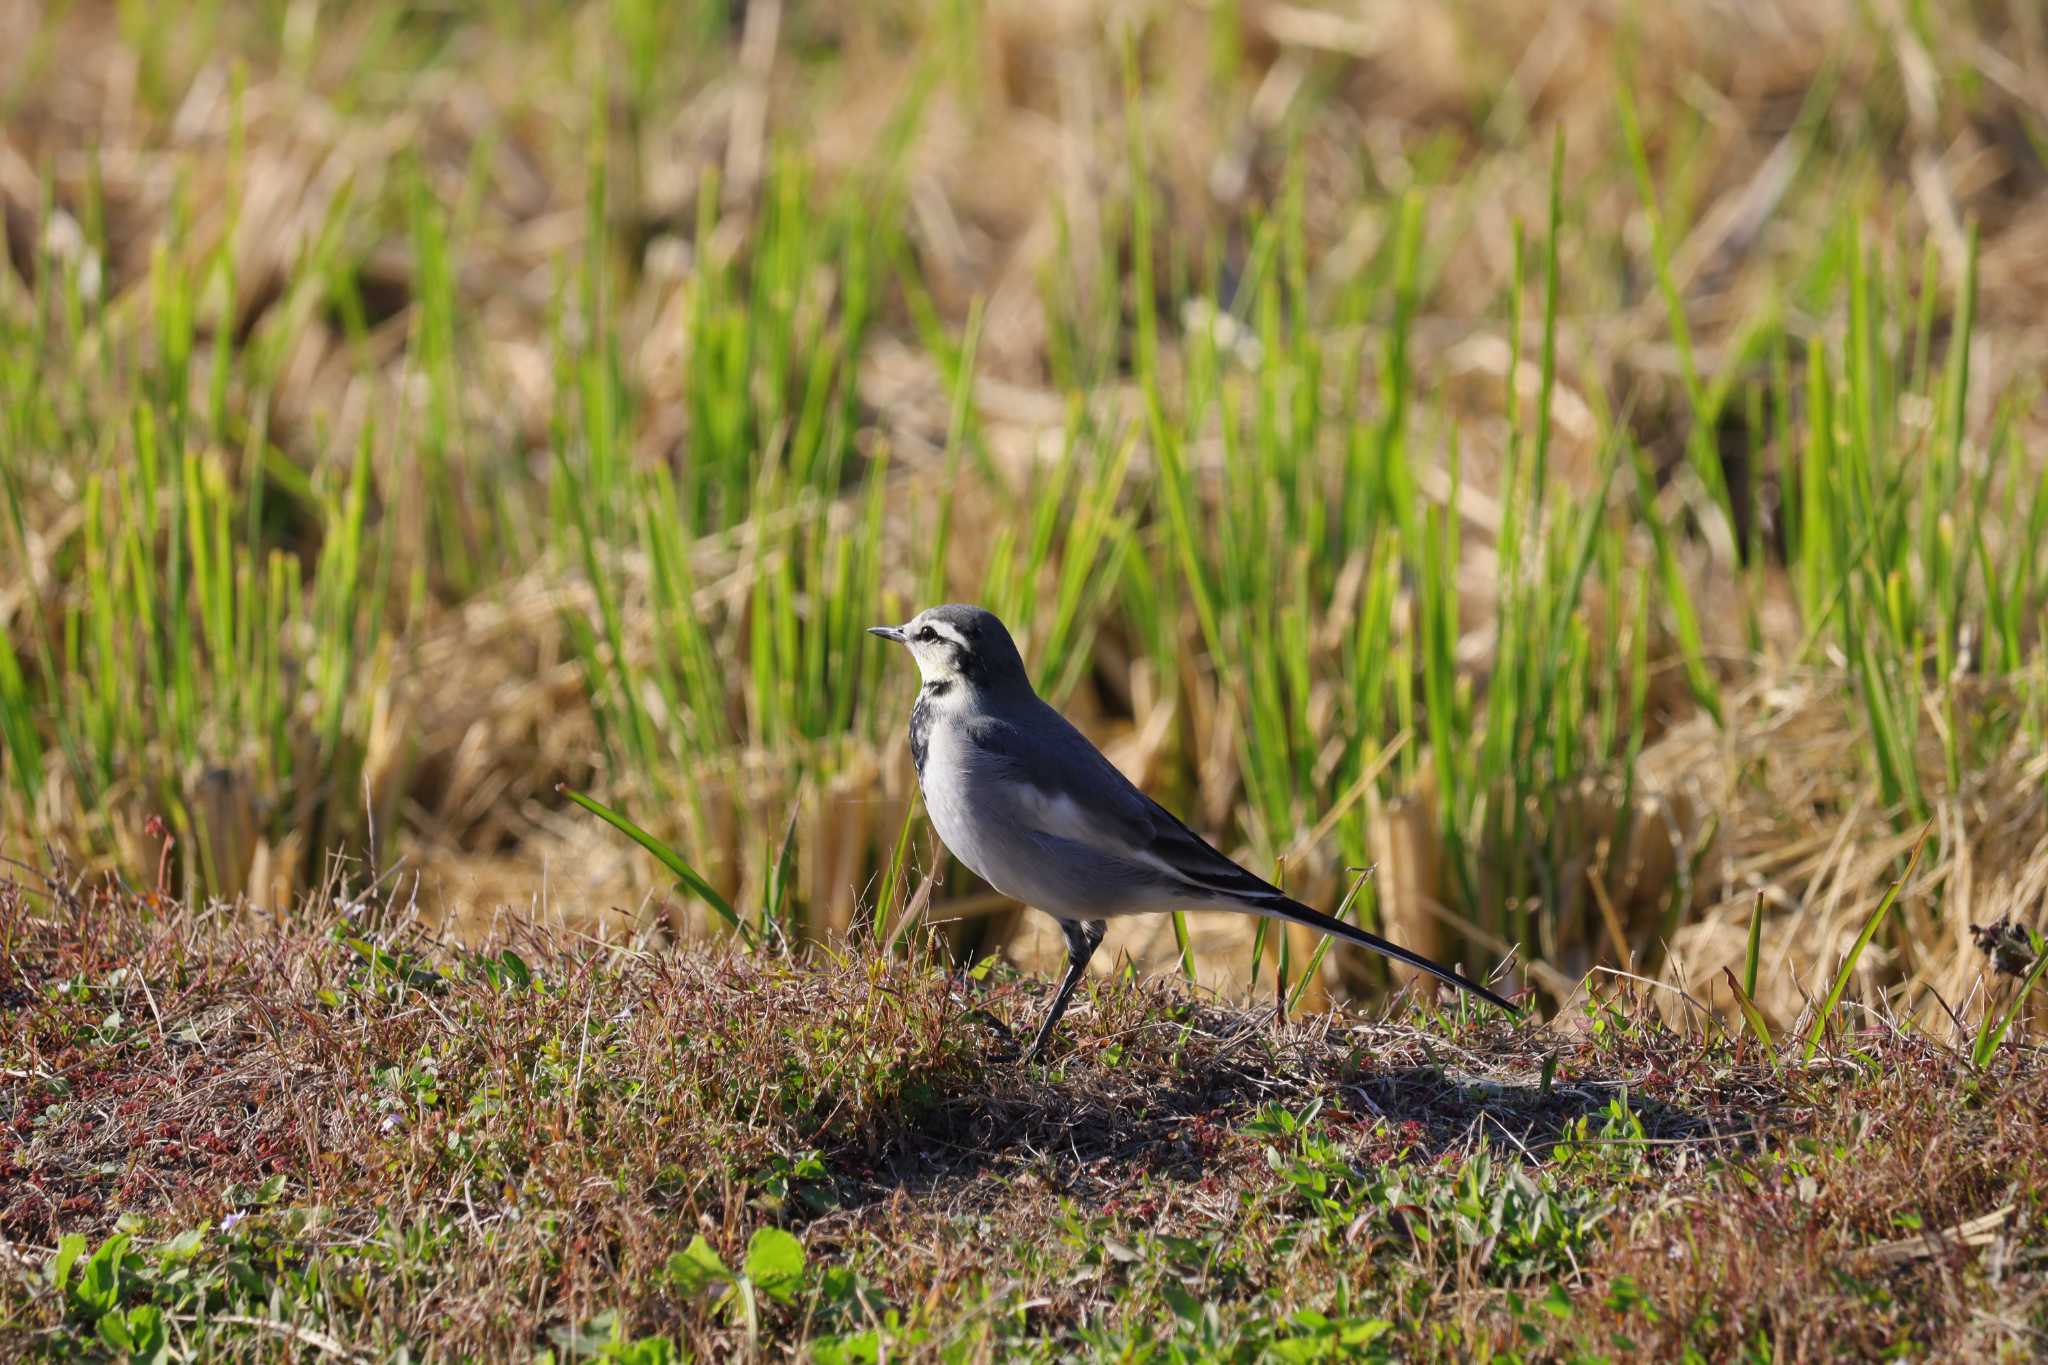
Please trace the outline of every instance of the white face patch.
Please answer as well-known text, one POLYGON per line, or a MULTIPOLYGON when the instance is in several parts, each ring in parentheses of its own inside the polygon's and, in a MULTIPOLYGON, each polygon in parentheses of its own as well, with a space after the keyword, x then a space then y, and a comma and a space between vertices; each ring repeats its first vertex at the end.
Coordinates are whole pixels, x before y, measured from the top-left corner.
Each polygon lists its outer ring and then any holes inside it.
POLYGON ((960 676, 956 663, 960 652, 968 648, 966 641, 954 627, 941 620, 918 618, 905 627, 907 642, 924 682, 945 681, 960 676), (931 630, 937 638, 925 639, 923 633, 931 630))
POLYGON ((950 652, 936 646, 931 642, 921 642, 913 641, 910 649, 924 683, 950 679, 955 676, 950 652))

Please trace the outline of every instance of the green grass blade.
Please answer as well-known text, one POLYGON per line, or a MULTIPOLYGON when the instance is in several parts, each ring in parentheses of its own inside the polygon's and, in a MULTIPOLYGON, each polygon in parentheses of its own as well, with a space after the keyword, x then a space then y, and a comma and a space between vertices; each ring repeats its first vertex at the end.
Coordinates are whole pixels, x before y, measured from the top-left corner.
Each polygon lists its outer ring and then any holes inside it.
POLYGON ((2018 990, 1994 1026, 1989 1011, 1972 1047, 1972 1062, 1979 1070, 1987 1066, 2037 984, 2048 967, 2048 947, 2039 935, 2029 935, 2036 959, 2018 990))
POLYGON ((1645 456, 1638 448, 1632 461, 1637 476, 1640 510, 1650 530, 1673 623, 1681 649, 1681 659, 1690 692, 1719 726, 1725 723, 1717 683, 1706 659, 1704 639, 1689 587, 1669 530, 1656 506, 1656 483, 1645 456))
MULTIPOLYGON (((1289 1014, 1296 1009, 1310 982, 1316 977, 1334 939, 1327 934, 1321 936, 1299 979, 1295 983, 1286 1001, 1286 1009, 1289 1014)), ((1376 870, 1372 867, 1367 867, 1359 871, 1345 897, 1334 913, 1335 918, 1342 920, 1347 917, 1376 870)))
POLYGON ((1752 998, 1756 991, 1760 962, 1760 942, 1765 898, 1763 890, 1759 887, 1754 900, 1748 931, 1744 966, 1743 993, 1752 998))
POLYGON ((577 790, 558 785, 556 790, 633 840, 653 855, 677 877, 682 886, 705 902, 731 926, 749 947, 755 946, 754 934, 728 901, 675 851, 623 815, 577 790))
POLYGON ((1907 866, 1867 918, 1850 950, 1845 956, 1831 988, 1810 1024, 1804 1041, 1803 1060, 1810 1060, 1816 1052, 1827 1024, 1845 992, 1858 960, 1881 925, 1905 883, 1910 877, 1933 830, 1931 820, 1923 829, 1909 856, 1907 866))
POLYGON ((1724 972, 1742 1013, 1751 1031, 1761 1044, 1770 1063, 1775 1066, 1778 1060, 1777 1050, 1767 1022, 1751 996, 1728 968, 1724 967, 1724 972))
POLYGON ((907 804, 904 819, 899 831, 877 900, 872 920, 872 931, 877 944, 888 941, 886 930, 893 912, 917 812, 917 803, 913 800, 907 804))
MULTIPOLYGON (((1190 986, 1196 985, 1196 976, 1194 958, 1185 913, 1178 910, 1171 912, 1171 923, 1178 952, 1179 967, 1185 980, 1190 986)), ((1254 954, 1254 972, 1258 957, 1254 954)))

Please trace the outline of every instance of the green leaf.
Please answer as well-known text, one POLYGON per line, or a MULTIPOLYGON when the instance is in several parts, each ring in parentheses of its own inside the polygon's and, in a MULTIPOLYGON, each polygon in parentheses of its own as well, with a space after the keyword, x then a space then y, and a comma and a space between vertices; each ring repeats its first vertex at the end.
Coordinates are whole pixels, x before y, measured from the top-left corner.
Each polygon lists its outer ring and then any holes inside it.
POLYGON ((731 1282, 733 1275, 700 1233, 689 1244, 683 1251, 673 1254, 668 1260, 667 1270, 670 1280, 683 1297, 694 1296, 714 1284, 731 1282))
POLYGON ((131 1365, 152 1365, 167 1358, 169 1351, 168 1335, 161 1310, 157 1306, 144 1304, 130 1309, 125 1314, 112 1312, 101 1318, 98 1327, 101 1337, 116 1349, 126 1352, 131 1365))
POLYGON ((1186 1322, 1197 1324, 1201 1322, 1203 1301, 1179 1283, 1171 1279, 1164 1279, 1159 1286, 1161 1295, 1173 1313, 1186 1322))
POLYGON ((67 1288, 74 1265, 86 1253, 87 1241, 81 1233, 64 1234, 50 1265, 50 1279, 53 1287, 61 1293, 67 1288))
POLYGON ((529 967, 517 953, 508 948, 500 954, 499 962, 504 971, 507 981, 517 988, 522 990, 530 988, 534 976, 529 967))
POLYGON ((96 1317, 108 1313, 117 1305, 121 1290, 120 1284, 122 1264, 130 1239, 126 1234, 117 1234, 106 1239, 87 1261, 72 1292, 73 1305, 86 1317, 96 1317))
POLYGON ((793 1301, 803 1288, 805 1253, 801 1242, 787 1231, 773 1226, 760 1228, 750 1239, 744 1266, 745 1275, 770 1297, 786 1304, 793 1301))
POLYGON ((879 1333, 871 1329, 861 1333, 815 1338, 810 1345, 810 1357, 815 1365, 873 1365, 882 1357, 879 1333))
POLYGON ((125 1320, 121 1314, 109 1312, 97 1321, 97 1334, 102 1342, 113 1351, 126 1354, 131 1351, 132 1345, 125 1320))
POLYGON ((271 1175, 258 1185, 231 1184, 225 1192, 225 1199, 232 1207, 239 1208, 266 1207, 277 1203, 284 1189, 285 1177, 282 1172, 271 1175))
POLYGON ((1369 1344, 1393 1330, 1393 1322, 1382 1318, 1351 1320, 1340 1330, 1340 1341, 1347 1346, 1360 1346, 1369 1344))
POLYGON ((159 1264, 168 1265, 192 1259, 204 1249, 206 1230, 194 1227, 156 1246, 156 1256, 159 1264))

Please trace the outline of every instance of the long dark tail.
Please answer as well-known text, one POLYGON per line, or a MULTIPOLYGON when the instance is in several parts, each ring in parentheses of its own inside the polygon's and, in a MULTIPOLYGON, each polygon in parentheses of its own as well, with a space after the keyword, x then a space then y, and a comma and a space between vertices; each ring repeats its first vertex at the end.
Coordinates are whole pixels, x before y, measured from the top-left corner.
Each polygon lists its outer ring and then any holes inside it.
POLYGON ((1240 902, 1246 910, 1268 917, 1294 921, 1378 953, 1427 973, 1436 978, 1478 996, 1510 1014, 1519 1015, 1520 1011, 1501 996, 1445 966, 1369 932, 1289 898, 1277 897, 1270 900, 1240 902))

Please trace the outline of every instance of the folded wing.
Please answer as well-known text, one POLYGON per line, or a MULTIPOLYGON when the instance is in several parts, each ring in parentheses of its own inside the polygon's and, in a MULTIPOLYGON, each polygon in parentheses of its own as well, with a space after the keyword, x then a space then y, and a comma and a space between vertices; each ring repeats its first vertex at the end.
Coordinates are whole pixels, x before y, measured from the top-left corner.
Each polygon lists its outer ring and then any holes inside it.
POLYGON ((1114 860, 1119 869, 1141 870, 1158 890, 1196 905, 1206 902, 1302 923, 1397 960, 1475 994, 1511 1013, 1517 1012, 1507 1000, 1444 965, 1296 901, 1231 860, 1129 782, 1099 750, 1053 710, 1046 706, 1028 735, 1011 722, 979 717, 967 726, 974 762, 986 768, 1012 799, 1011 815, 1040 835, 1076 844, 1114 860))
POLYGON ((1148 869, 1167 888, 1185 891, 1191 902, 1215 899, 1257 904, 1286 902, 1284 893, 1231 860, 1137 788, 1058 713, 1047 707, 1029 737, 1012 724, 990 719, 971 722, 968 731, 979 761, 999 769, 998 775, 1019 793, 1018 816, 1042 834, 1070 840, 1148 869))

